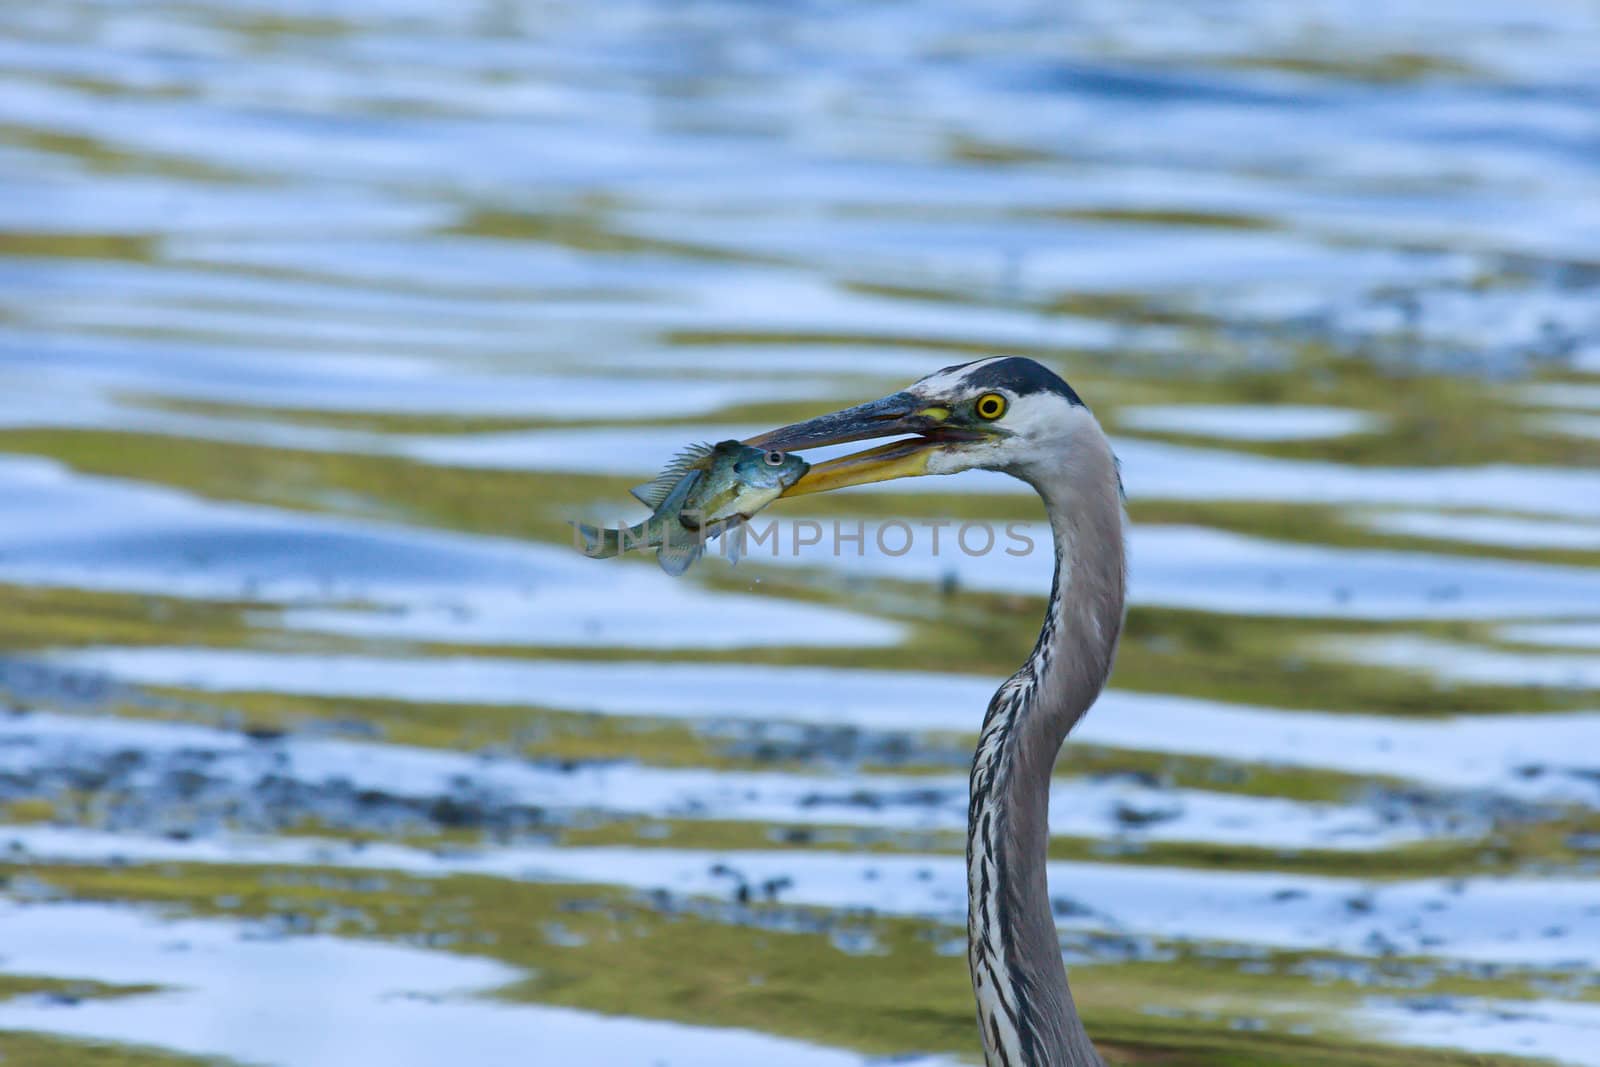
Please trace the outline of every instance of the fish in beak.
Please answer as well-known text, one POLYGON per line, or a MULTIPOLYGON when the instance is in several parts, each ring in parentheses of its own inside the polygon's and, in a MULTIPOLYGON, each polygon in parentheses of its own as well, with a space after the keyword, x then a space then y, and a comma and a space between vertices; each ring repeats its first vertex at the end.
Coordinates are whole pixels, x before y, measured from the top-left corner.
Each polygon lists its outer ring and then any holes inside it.
POLYGON ((952 424, 950 409, 904 391, 870 402, 764 433, 744 442, 752 446, 784 452, 887 437, 904 438, 812 466, 809 471, 781 495, 789 497, 925 474, 932 456, 959 443, 985 439, 986 433, 976 429, 952 424))

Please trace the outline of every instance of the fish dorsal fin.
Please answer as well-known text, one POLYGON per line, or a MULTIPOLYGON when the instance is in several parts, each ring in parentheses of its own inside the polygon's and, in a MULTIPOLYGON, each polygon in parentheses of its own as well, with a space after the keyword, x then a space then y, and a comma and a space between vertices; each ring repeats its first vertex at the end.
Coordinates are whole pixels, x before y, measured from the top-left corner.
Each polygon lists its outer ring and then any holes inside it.
POLYGON ((653 509, 659 508, 679 482, 689 473, 703 468, 704 461, 712 454, 714 446, 707 444, 698 444, 687 447, 678 454, 655 479, 630 490, 631 494, 644 505, 653 509))
POLYGON ((635 487, 630 490, 630 494, 641 503, 653 509, 658 508, 670 491, 670 484, 663 484, 663 478, 658 478, 635 487))

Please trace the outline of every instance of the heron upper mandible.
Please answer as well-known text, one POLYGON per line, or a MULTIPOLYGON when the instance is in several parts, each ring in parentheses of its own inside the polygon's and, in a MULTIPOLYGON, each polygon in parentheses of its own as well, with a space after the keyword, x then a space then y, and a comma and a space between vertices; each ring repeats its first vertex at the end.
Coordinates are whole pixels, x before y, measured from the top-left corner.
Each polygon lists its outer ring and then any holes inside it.
POLYGON ((816 465, 784 495, 790 496, 909 476, 948 474, 976 468, 1002 471, 1029 483, 1043 499, 1053 534, 1056 569, 1041 633, 1025 664, 996 692, 986 711, 971 770, 967 844, 968 890, 968 958, 988 1067, 1104 1067, 1077 1014, 1070 990, 1047 891, 1048 796, 1053 764, 1068 733, 1097 698, 1110 674, 1124 617, 1126 577, 1124 534, 1126 519, 1117 460, 1095 417, 1066 382, 1036 360, 1001 356, 952 366, 887 397, 760 435, 749 444, 787 451, 891 436, 903 439, 816 465))

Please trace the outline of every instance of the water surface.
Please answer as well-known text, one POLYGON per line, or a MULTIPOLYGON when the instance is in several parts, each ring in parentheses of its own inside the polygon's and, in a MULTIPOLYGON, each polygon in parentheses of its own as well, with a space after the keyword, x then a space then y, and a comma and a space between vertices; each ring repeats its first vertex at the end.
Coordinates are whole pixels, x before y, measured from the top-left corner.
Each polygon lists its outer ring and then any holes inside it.
POLYGON ((1033 554, 812 546, 707 562, 675 581, 644 560, 589 562, 572 551, 568 519, 638 517, 626 493, 688 441, 736 436, 879 395, 952 362, 1005 351, 1042 358, 1069 378, 1114 437, 1133 521, 1131 607, 1116 677, 1060 765, 1053 801, 1052 892, 1079 1005, 1118 1063, 1215 1053, 1215 1063, 1451 1064, 1456 1048, 1596 1064, 1594 876, 1600 872, 1600 434, 1600 12, 1576 0, 998 3, 484 3, 68 0, 0 12, 0 782, 0 1054, 26 1030, 63 1064, 94 1040, 288 1067, 337 1065, 381 1039, 395 1062, 540 1047, 599 1062, 854 1064, 876 1055, 974 1056, 960 941, 965 760, 989 695, 1030 648, 1050 579, 1043 515, 1025 486, 995 474, 908 481, 772 509, 784 523, 1019 523, 1033 554), (240 995, 276 975, 269 1024, 239 1025, 240 995))

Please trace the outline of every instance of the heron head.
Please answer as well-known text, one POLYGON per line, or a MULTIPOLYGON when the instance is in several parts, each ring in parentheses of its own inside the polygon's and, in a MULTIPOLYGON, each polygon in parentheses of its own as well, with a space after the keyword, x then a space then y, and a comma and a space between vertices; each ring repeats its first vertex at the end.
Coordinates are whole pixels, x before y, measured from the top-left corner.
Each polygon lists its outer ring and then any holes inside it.
POLYGON ((917 475, 949 474, 975 468, 1001 470, 1027 478, 1032 467, 1061 457, 1063 447, 1084 421, 1093 425, 1093 418, 1071 386, 1044 365, 1025 357, 995 357, 944 368, 903 390, 880 399, 765 433, 746 442, 759 448, 789 451, 887 437, 898 438, 889 443, 815 465, 783 495, 792 496, 917 475))

